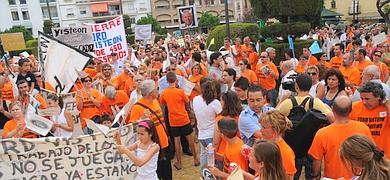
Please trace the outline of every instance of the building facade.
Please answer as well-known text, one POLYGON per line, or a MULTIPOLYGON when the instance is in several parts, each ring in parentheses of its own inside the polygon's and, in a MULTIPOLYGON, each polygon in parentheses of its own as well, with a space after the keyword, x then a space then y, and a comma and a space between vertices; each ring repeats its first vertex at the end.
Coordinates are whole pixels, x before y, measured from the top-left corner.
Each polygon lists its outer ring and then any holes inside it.
POLYGON ((376 7, 376 0, 325 0, 324 3, 325 8, 337 12, 341 14, 343 14, 342 19, 345 20, 350 23, 354 20, 356 21, 369 23, 372 22, 379 22, 382 18, 379 14, 376 7))
POLYGON ((34 36, 37 36, 38 31, 42 31, 43 27, 43 17, 39 0, 0 0, 0 10, 1 14, 0 21, 0 31, 3 31, 12 27, 13 26, 23 26, 32 32, 34 36))
MULTIPOLYGON (((225 20, 225 0, 151 0, 152 11, 152 15, 160 22, 162 27, 171 28, 179 28, 179 18, 177 8, 181 6, 194 5, 192 4, 196 4, 197 16, 199 20, 203 13, 207 12, 215 16, 219 16, 222 24, 225 20)), ((228 10, 229 20, 233 22, 242 20, 245 13, 250 9, 250 5, 249 0, 228 0, 228 10)))

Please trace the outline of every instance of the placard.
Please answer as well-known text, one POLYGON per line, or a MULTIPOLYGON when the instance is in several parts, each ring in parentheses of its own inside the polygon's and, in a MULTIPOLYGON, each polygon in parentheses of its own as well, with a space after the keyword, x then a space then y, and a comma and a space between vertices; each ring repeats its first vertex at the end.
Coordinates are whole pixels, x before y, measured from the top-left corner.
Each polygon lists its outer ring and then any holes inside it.
POLYGON ((145 25, 135 25, 135 40, 151 40, 152 38, 152 26, 151 24, 147 24, 145 25))
POLYGON ((94 52, 94 45, 92 37, 92 30, 90 26, 78 26, 76 27, 66 27, 52 28, 52 33, 53 37, 76 48, 81 50, 85 52, 94 52))
POLYGON ((185 29, 198 27, 198 21, 197 17, 196 6, 194 5, 190 5, 192 6, 188 6, 178 7, 178 8, 179 26, 180 29, 185 29))
POLYGON ((26 48, 24 37, 22 32, 18 32, 16 33, 8 33, 0 34, 0 37, 1 41, 4 51, 15 51, 27 49, 26 48))

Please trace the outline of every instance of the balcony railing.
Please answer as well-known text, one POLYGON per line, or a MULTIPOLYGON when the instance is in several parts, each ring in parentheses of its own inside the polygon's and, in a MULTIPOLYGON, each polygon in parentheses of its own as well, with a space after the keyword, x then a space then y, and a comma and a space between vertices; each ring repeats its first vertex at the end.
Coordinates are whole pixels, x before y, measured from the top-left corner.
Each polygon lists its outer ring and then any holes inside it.
MULTIPOLYGON (((41 5, 42 4, 46 4, 47 3, 46 0, 40 0, 41 5)), ((49 3, 56 3, 56 0, 48 0, 49 3)))
POLYGON ((355 15, 353 14, 357 15, 355 14, 361 14, 361 10, 360 6, 355 6, 355 10, 353 6, 351 7, 350 5, 348 13, 350 14, 348 15, 355 15))

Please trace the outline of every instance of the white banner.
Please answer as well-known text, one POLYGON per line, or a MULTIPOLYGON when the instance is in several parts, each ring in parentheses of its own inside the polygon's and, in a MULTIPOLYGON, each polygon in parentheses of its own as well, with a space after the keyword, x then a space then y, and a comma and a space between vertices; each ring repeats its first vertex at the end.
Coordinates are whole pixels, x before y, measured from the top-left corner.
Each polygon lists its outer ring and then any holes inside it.
MULTIPOLYGON (((94 179, 125 179, 129 180, 134 179, 137 167, 125 156, 121 155, 117 152, 115 142, 112 136, 114 131, 110 131, 107 136, 100 133, 74 138, 52 137, 33 139, 4 139, 0 141, 0 179, 77 179, 81 180, 94 179)), ((121 128, 122 141, 124 145, 132 144, 136 138, 132 125, 121 128)))
POLYGON ((152 38, 152 25, 150 24, 146 24, 148 25, 135 25, 135 40, 151 40, 152 38))
POLYGON ((117 17, 104 23, 94 24, 85 24, 90 26, 92 30, 93 42, 94 40, 95 55, 104 60, 102 61, 108 62, 110 61, 111 53, 115 52, 121 60, 128 56, 128 51, 126 37, 122 15, 117 17))
POLYGON ((78 77, 77 71, 82 71, 85 67, 91 56, 86 53, 81 51, 55 39, 43 33, 39 32, 39 47, 40 63, 44 73, 45 81, 49 82, 56 90, 57 93, 67 93, 70 91, 78 77))
POLYGON ((84 135, 84 133, 82 129, 81 124, 80 114, 77 108, 76 101, 76 95, 75 93, 72 93, 68 94, 62 95, 63 99, 63 104, 64 102, 63 108, 64 106, 65 110, 71 113, 73 121, 74 121, 74 128, 72 133, 72 137, 77 137, 81 135, 84 135))
POLYGON ((58 39, 58 40, 70 45, 85 52, 94 52, 94 46, 92 36, 92 30, 90 26, 81 26, 77 27, 66 27, 52 28, 52 34, 54 38, 58 39))

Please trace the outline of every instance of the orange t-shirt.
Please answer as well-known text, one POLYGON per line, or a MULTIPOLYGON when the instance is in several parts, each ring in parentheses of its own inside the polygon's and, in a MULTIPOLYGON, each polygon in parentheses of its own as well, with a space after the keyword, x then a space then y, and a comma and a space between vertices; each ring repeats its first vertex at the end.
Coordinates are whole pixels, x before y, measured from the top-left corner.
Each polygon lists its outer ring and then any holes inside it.
POLYGON ((125 86, 126 82, 128 79, 132 79, 132 77, 130 77, 127 73, 123 72, 117 76, 116 79, 119 91, 120 90, 125 90, 125 86))
POLYGON ((158 70, 162 69, 163 65, 160 61, 154 61, 156 62, 152 65, 152 69, 154 69, 158 70))
POLYGON ((333 68, 338 69, 342 66, 343 58, 338 56, 336 56, 332 58, 331 59, 327 65, 328 68, 333 68))
MULTIPOLYGON (((86 125, 85 117, 87 119, 91 119, 95 116, 97 115, 101 115, 100 107, 95 106, 91 100, 88 97, 87 93, 84 91, 82 91, 82 97, 83 106, 81 110, 79 108, 82 128, 84 128, 86 125)), ((96 100, 100 102, 102 101, 102 97, 101 93, 97 90, 93 89, 90 89, 90 93, 92 97, 96 100)), ((80 98, 76 98, 76 104, 79 104, 81 99, 80 98)))
POLYGON ((281 154, 282 163, 287 175, 293 176, 296 172, 297 171, 295 165, 295 155, 293 151, 285 141, 281 138, 277 143, 278 146, 280 150, 281 154))
MULTIPOLYGON (((192 75, 190 76, 188 80, 191 82, 196 84, 200 86, 200 80, 202 79, 203 75, 199 74, 194 76, 192 75)), ((200 92, 199 92, 194 88, 191 93, 189 97, 190 101, 191 100, 196 96, 200 94, 200 92)))
POLYGON ((201 68, 202 72, 201 75, 202 73, 203 77, 207 77, 208 75, 208 69, 206 65, 202 63, 200 63, 201 68))
POLYGON ((257 52, 251 52, 249 55, 248 60, 250 64, 251 68, 251 70, 256 71, 256 66, 258 62, 258 57, 257 52))
MULTIPOLYGON (((46 101, 45 100, 42 95, 38 94, 37 94, 33 97, 40 103, 39 108, 40 109, 46 109, 47 107, 46 101)), ((22 101, 23 105, 25 105, 26 108, 27 106, 31 101, 30 100, 30 96, 27 95, 23 97, 22 101)))
POLYGON ((263 66, 268 66, 278 77, 279 73, 277 69, 277 68, 273 62, 268 62, 265 64, 261 64, 263 63, 257 64, 256 70, 256 74, 258 79, 258 84, 263 88, 268 91, 274 89, 275 89, 276 85, 276 80, 270 75, 265 75, 262 70, 263 66))
POLYGON ((387 108, 383 105, 379 105, 379 106, 373 109, 367 109, 361 101, 357 102, 355 102, 352 107, 352 111, 350 114, 350 119, 359 121, 365 123, 370 129, 373 139, 378 147, 385 152, 386 157, 390 157, 390 139, 389 141, 390 133, 390 117, 388 114, 387 108))
POLYGON ((95 69, 97 68, 85 68, 84 71, 86 73, 92 78, 94 78, 98 73, 99 72, 95 69))
MULTIPOLYGON (((225 139, 221 138, 220 141, 220 143, 217 150, 216 151, 219 155, 223 156, 225 152, 227 144, 227 141, 225 139)), ((219 115, 216 118, 216 124, 217 126, 217 122, 221 120, 226 117, 219 115)), ((237 125, 238 125, 239 116, 235 116, 237 117, 234 117, 234 119, 237 125)), ((240 139, 240 134, 238 130, 237 132, 237 137, 239 137, 240 139)))
POLYGON ((113 115, 112 108, 113 107, 116 105, 120 109, 121 109, 126 105, 129 100, 129 98, 127 94, 123 91, 122 90, 118 90, 116 93, 115 99, 111 99, 105 96, 102 99, 101 106, 100 108, 102 113, 108 113, 109 115, 113 115))
POLYGON ((1 90, 2 95, 2 99, 12 101, 14 100, 13 87, 11 83, 12 82, 6 82, 1 90))
POLYGON ((258 82, 258 80, 255 72, 249 69, 247 69, 246 72, 242 72, 241 70, 241 76, 247 78, 250 84, 252 84, 256 82, 258 82))
POLYGON ((188 114, 186 110, 185 105, 189 103, 189 98, 185 95, 184 90, 173 87, 169 87, 165 89, 161 93, 159 101, 160 100, 160 105, 166 104, 168 108, 168 111, 169 123, 171 127, 181 127, 186 125, 190 123, 190 120, 188 114))
POLYGON ((388 67, 386 66, 387 65, 381 62, 378 63, 380 64, 376 64, 380 71, 380 79, 383 83, 384 81, 384 75, 382 74, 387 73, 388 73, 388 67))
MULTIPOLYGON (((12 120, 7 121, 4 126, 3 128, 2 137, 3 138, 5 138, 8 134, 10 132, 17 128, 17 123, 14 119, 10 119, 12 120)), ((39 136, 26 128, 23 133, 22 138, 36 138, 39 136)))
POLYGON ((45 83, 45 87, 44 88, 51 91, 56 92, 56 90, 50 83, 46 81, 45 83))
POLYGON ((317 65, 318 63, 318 61, 316 57, 312 55, 309 57, 308 64, 307 63, 308 67, 310 65, 317 65))
POLYGON ((308 153, 313 156, 314 159, 319 160, 325 159, 324 162, 324 177, 335 179, 343 177, 350 180, 353 175, 350 168, 345 167, 340 157, 339 150, 341 144, 348 138, 353 135, 358 134, 362 134, 367 136, 371 138, 371 134, 368 127, 363 123, 355 121, 350 121, 345 124, 332 124, 319 130, 316 134, 313 141, 308 153))
MULTIPOLYGON (((161 124, 156 116, 152 113, 150 113, 149 119, 153 122, 156 127, 156 129, 159 139, 161 148, 165 148, 168 147, 168 139, 167 135, 164 130, 166 127, 164 121, 163 113, 160 106, 159 102, 155 99, 151 103, 146 100, 147 99, 141 98, 138 102, 152 109, 158 115, 160 119, 163 124, 161 124)), ((130 114, 130 118, 128 119, 127 124, 139 121, 144 115, 145 113, 145 108, 139 105, 134 105, 131 110, 130 114)))
POLYGON ((348 68, 343 67, 345 66, 340 66, 339 71, 343 74, 345 81, 351 82, 357 86, 361 84, 361 79, 360 72, 356 67, 352 66, 348 68))
POLYGON ((298 63, 296 67, 295 72, 298 72, 296 73, 300 74, 305 72, 305 67, 307 66, 305 66, 300 63, 298 63))
POLYGON ((360 71, 360 77, 365 67, 369 66, 367 65, 372 65, 373 63, 369 60, 365 59, 365 60, 361 62, 357 61, 354 62, 353 65, 354 66, 360 71))
POLYGON ((224 152, 224 171, 227 172, 228 172, 228 170, 230 163, 236 163, 242 170, 247 171, 248 171, 248 161, 243 156, 241 152, 242 147, 244 143, 243 142, 240 138, 236 137, 235 136, 236 142, 237 143, 231 144, 227 143, 225 148, 230 150, 224 152))
POLYGON ((243 57, 242 54, 242 45, 238 46, 239 45, 234 45, 234 49, 236 50, 235 65, 238 66, 240 61, 241 61, 242 57, 243 57))
POLYGON ((346 52, 348 52, 352 50, 353 49, 353 45, 352 42, 348 44, 346 48, 346 52))
POLYGON ((111 78, 110 80, 106 79, 102 79, 103 85, 103 89, 105 89, 110 82, 110 85, 114 86, 116 90, 117 88, 118 90, 118 79, 116 78, 111 78))

